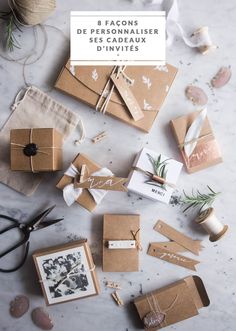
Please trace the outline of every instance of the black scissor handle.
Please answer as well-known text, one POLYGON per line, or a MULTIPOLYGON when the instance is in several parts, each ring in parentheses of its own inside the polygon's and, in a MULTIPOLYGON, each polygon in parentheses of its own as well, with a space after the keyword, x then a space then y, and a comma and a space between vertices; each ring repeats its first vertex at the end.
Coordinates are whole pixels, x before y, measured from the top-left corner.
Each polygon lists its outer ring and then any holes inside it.
POLYGON ((28 255, 29 247, 29 240, 26 244, 25 251, 23 258, 19 264, 15 267, 11 269, 4 269, 0 268, 0 272, 6 273, 10 273, 15 271, 21 268, 25 262, 28 255))

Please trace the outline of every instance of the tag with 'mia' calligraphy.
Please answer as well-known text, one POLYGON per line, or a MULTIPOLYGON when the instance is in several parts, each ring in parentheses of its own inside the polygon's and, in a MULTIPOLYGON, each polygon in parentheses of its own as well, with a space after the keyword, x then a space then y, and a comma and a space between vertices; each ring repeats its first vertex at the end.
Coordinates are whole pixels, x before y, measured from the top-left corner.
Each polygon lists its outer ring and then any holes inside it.
POLYGON ((109 190, 116 191, 123 191, 127 192, 127 188, 123 185, 127 182, 128 178, 124 178, 109 176, 90 176, 87 178, 82 182, 75 182, 75 188, 97 189, 109 190))
POLYGON ((117 78, 115 73, 109 77, 112 79, 112 80, 123 100, 134 120, 135 121, 137 121, 143 118, 144 116, 143 112, 134 96, 124 78, 121 73, 117 78))

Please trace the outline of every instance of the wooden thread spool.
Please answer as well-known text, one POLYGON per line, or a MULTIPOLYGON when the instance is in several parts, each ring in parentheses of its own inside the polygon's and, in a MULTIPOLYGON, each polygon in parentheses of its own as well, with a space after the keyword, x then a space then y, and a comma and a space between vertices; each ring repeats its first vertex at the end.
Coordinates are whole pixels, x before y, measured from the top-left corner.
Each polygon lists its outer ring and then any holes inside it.
POLYGON ((218 240, 222 238, 228 230, 228 226, 227 225, 223 225, 217 218, 214 213, 214 209, 211 207, 201 212, 195 221, 196 223, 201 225, 206 231, 209 235, 210 235, 209 240, 213 242, 218 240))

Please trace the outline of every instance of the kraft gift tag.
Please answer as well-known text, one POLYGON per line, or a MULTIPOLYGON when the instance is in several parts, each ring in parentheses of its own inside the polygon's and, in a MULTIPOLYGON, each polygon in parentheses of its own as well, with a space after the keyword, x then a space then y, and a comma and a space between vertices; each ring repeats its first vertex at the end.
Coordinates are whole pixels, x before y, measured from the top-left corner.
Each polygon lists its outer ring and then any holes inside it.
POLYGON ((62 134, 64 139, 66 139, 76 127, 80 120, 79 116, 65 107, 37 88, 33 86, 27 89, 21 101, 16 103, 13 111, 5 125, 3 127, 0 133, 0 148, 1 152, 0 159, 0 182, 27 196, 32 195, 42 180, 43 176, 42 174, 38 174, 13 172, 10 169, 10 129, 33 128, 55 128, 58 132, 62 134))

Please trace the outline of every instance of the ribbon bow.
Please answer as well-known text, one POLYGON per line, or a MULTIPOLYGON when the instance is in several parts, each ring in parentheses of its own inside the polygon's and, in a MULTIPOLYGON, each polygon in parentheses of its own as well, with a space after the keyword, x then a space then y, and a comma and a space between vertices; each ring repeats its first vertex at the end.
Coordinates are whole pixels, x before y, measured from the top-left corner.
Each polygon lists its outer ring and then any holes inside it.
MULTIPOLYGON (((70 206, 78 199, 81 194, 83 190, 82 188, 75 188, 74 183, 74 182, 64 187, 63 192, 63 197, 67 205, 70 206)), ((98 204, 99 204, 106 194, 107 192, 106 190, 96 189, 88 189, 89 192, 92 196, 97 205, 98 204)), ((68 177, 76 178, 80 173, 76 167, 75 167, 72 163, 65 173, 65 175, 70 176, 68 177)), ((101 169, 91 174, 91 175, 96 176, 113 176, 113 173, 107 168, 101 168, 101 169)))

